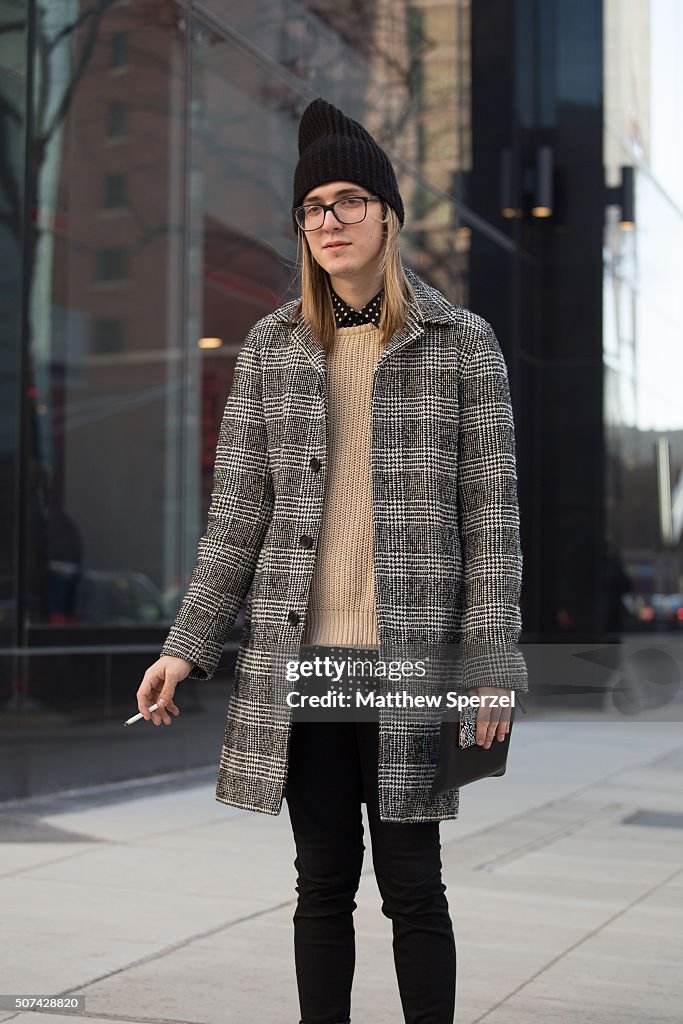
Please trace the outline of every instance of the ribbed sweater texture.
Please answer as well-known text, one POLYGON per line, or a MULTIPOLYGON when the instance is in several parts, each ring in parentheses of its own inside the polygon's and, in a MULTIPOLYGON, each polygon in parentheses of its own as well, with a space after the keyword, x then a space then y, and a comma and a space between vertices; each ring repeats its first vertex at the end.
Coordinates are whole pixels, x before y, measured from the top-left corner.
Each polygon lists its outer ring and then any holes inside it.
POLYGON ((378 647, 378 636, 374 566, 374 543, 371 480, 371 401, 374 370, 381 351, 381 333, 372 323, 337 329, 333 350, 327 353, 328 406, 327 473, 320 532, 310 592, 306 626, 302 640, 304 644, 378 647))

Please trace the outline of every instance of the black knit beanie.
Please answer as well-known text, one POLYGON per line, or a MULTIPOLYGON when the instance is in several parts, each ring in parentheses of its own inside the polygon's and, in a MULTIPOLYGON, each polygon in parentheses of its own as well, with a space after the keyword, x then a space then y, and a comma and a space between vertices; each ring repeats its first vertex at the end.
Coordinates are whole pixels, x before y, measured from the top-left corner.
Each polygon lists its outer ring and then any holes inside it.
MULTIPOLYGON (((298 140, 299 158, 294 177, 292 210, 301 205, 306 195, 311 189, 331 181, 342 180, 354 182, 378 196, 394 209, 402 226, 404 221, 404 209, 393 168, 387 155, 362 125, 345 115, 338 108, 317 97, 303 112, 300 123, 298 140)), ((299 230, 292 212, 295 233, 299 230)))

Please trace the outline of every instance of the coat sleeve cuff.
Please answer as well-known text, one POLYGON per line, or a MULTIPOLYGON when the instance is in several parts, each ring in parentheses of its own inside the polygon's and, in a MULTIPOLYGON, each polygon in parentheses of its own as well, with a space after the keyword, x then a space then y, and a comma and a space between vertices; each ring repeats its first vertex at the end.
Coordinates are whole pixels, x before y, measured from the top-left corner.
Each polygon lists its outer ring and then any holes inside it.
POLYGON ((182 658, 192 662, 194 666, 187 678, 202 680, 210 680, 213 676, 223 651, 223 645, 222 638, 214 637, 208 637, 201 641, 197 639, 197 635, 185 632, 179 625, 174 625, 160 651, 160 656, 169 655, 182 658))
POLYGON ((485 686, 506 688, 522 693, 529 693, 528 670, 522 651, 516 644, 470 644, 464 643, 462 649, 463 671, 463 681, 466 688, 485 686))

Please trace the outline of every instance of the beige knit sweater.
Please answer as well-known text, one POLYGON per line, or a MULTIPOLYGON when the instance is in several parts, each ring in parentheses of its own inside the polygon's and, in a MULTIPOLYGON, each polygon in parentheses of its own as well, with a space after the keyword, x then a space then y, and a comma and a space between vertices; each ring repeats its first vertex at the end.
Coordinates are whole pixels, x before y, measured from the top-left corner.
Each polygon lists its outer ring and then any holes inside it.
POLYGON ((302 640, 306 644, 378 647, 374 562, 374 543, 371 483, 371 400, 374 369, 381 351, 381 332, 372 323, 337 329, 333 351, 327 354, 328 402, 327 472, 321 527, 310 593, 306 626, 302 640))

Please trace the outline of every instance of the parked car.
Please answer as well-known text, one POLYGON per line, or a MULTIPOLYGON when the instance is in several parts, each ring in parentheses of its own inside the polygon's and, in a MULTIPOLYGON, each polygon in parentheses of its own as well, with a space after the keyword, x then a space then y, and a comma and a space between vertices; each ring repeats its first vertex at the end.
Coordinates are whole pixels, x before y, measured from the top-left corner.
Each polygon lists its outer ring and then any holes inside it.
POLYGON ((139 571, 86 569, 75 573, 68 563, 52 562, 49 569, 50 577, 51 621, 108 625, 145 624, 159 623, 168 619, 161 593, 147 575, 139 571))
POLYGON ((659 593, 648 595, 629 594, 624 596, 623 600, 629 616, 628 627, 635 629, 657 632, 683 629, 683 594, 678 593, 666 594, 659 593))

